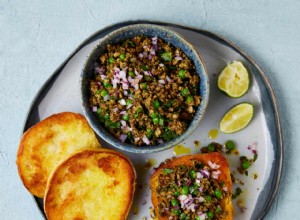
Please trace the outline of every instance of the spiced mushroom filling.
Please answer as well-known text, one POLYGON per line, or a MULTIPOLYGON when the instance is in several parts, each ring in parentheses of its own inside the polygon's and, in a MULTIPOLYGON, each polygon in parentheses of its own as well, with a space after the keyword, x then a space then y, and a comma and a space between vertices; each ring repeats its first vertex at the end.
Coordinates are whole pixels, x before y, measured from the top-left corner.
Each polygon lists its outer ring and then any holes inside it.
POLYGON ((199 89, 200 80, 193 63, 181 49, 177 48, 157 37, 137 36, 117 44, 107 46, 107 51, 99 57, 94 69, 95 77, 90 82, 90 97, 89 102, 92 111, 97 117, 99 121, 110 133, 123 142, 130 143, 136 145, 155 145, 169 141, 184 133, 192 120, 201 101, 199 89))
POLYGON ((163 172, 159 177, 159 184, 156 190, 157 193, 160 197, 158 207, 159 212, 158 215, 162 216, 166 216, 170 219, 174 220, 181 219, 187 220, 192 219, 200 220, 209 219, 222 219, 228 215, 227 211, 223 210, 221 201, 225 198, 231 196, 224 182, 217 179, 221 173, 219 165, 209 161, 207 166, 197 161, 193 161, 193 166, 188 167, 184 165, 175 166, 173 169, 165 168, 164 167, 163 172))

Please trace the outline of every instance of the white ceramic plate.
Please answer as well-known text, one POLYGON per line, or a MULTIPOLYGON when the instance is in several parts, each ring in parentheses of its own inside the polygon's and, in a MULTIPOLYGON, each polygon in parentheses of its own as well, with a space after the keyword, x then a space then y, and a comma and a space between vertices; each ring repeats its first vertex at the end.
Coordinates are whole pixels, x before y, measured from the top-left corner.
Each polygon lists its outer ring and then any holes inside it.
MULTIPOLYGON (((190 153, 199 153, 200 148, 195 146, 194 141, 199 141, 203 147, 213 141, 223 144, 229 139, 234 140, 241 155, 253 157, 253 154, 246 148, 249 144, 257 142, 258 159, 249 170, 249 175, 236 175, 239 179, 243 181, 244 185, 233 184, 235 189, 238 185, 243 191, 242 195, 233 202, 235 210, 234 219, 259 219, 263 217, 270 207, 278 188, 281 172, 283 148, 279 119, 275 97, 270 84, 265 74, 249 56, 225 39, 207 31, 158 22, 137 21, 120 23, 101 30, 90 37, 75 50, 54 73, 41 89, 34 100, 29 111, 24 127, 24 131, 39 121, 55 113, 66 111, 82 113, 80 94, 80 74, 86 59, 89 54, 103 36, 112 31, 125 25, 136 23, 151 23, 165 26, 179 33, 188 41, 193 44, 204 60, 209 74, 211 87, 209 103, 205 117, 192 135, 185 141, 181 145, 189 149, 190 153), (251 74, 252 84, 247 94, 240 99, 233 99, 226 96, 218 90, 216 84, 217 76, 226 64, 234 60, 239 60, 246 64, 251 74), (239 132, 232 134, 223 134, 219 131, 217 137, 212 140, 208 135, 210 130, 217 129, 220 119, 228 109, 241 102, 249 102, 255 105, 255 115, 249 126, 239 132), (238 200, 245 203, 246 209, 242 212, 237 205, 238 200), (253 174, 257 174, 258 178, 254 180, 253 174)), ((149 178, 154 169, 145 167, 148 159, 154 160, 156 165, 168 158, 175 156, 174 152, 179 152, 173 148, 165 151, 153 154, 136 154, 124 152, 133 162, 137 171, 137 184, 134 201, 128 219, 151 219, 149 209, 152 205, 150 197, 149 178)), ((239 162, 239 156, 232 155, 228 157, 232 170, 235 170, 239 162)), ((34 197, 42 214, 43 210, 42 200, 34 197)), ((101 140, 103 146, 108 146, 101 140)))

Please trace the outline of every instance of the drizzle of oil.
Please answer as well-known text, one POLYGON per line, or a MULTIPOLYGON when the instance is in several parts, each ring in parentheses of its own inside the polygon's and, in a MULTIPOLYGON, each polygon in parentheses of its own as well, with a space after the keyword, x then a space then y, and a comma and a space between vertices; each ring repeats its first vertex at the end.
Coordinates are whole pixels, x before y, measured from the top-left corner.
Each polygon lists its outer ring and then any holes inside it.
POLYGON ((210 139, 214 139, 217 138, 218 134, 218 130, 216 129, 211 129, 208 134, 208 136, 210 139))
POLYGON ((145 165, 145 169, 149 169, 155 166, 157 163, 156 159, 152 158, 148 158, 146 161, 145 165))
POLYGON ((178 145, 174 147, 174 152, 175 156, 184 154, 188 154, 191 153, 191 149, 182 145, 178 145))
POLYGON ((257 173, 253 173, 252 176, 255 181, 258 177, 258 174, 257 173))
POLYGON ((233 154, 238 156, 239 155, 239 151, 236 149, 235 148, 232 152, 233 154))
POLYGON ((201 146, 201 142, 197 140, 194 141, 194 146, 195 148, 199 148, 201 146))
POLYGON ((138 214, 139 210, 138 206, 134 206, 133 210, 133 214, 136 215, 138 214))

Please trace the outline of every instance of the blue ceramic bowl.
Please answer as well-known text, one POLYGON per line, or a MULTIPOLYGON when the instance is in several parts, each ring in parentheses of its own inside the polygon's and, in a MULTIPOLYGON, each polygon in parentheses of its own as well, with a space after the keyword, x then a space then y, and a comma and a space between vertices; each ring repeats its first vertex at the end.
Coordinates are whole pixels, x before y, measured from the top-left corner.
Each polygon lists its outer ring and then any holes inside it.
POLYGON ((138 24, 134 25, 130 25, 116 30, 107 35, 99 41, 98 45, 91 53, 86 62, 82 73, 81 90, 83 112, 89 123, 94 130, 100 137, 113 146, 122 150, 135 153, 152 153, 162 151, 170 148, 178 144, 184 140, 196 129, 204 115, 208 104, 209 96, 209 79, 204 64, 199 55, 191 44, 184 40, 180 35, 173 31, 160 26, 149 24, 138 24), (174 47, 179 48, 193 61, 200 78, 199 88, 202 101, 195 114, 194 118, 191 122, 185 133, 170 141, 162 144, 149 146, 137 146, 130 144, 121 142, 112 135, 98 122, 96 117, 90 109, 89 102, 89 82, 94 76, 94 64, 105 51, 108 44, 115 44, 138 35, 143 35, 151 37, 157 36, 157 37, 162 39, 166 42, 170 42, 174 47))

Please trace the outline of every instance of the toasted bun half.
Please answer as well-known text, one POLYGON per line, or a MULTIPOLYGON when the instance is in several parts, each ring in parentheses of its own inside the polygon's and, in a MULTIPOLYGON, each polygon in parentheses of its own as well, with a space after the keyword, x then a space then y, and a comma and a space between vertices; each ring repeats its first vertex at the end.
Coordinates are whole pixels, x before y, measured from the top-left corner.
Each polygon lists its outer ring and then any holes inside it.
POLYGON ((67 219, 94 220, 124 220, 127 216, 132 203, 135 186, 135 182, 136 176, 134 168, 130 161, 122 154, 112 150, 104 149, 95 150, 92 149, 88 150, 84 150, 75 154, 64 161, 54 169, 49 178, 47 185, 46 194, 44 200, 44 209, 48 220, 63 220, 67 219))
MULTIPOLYGON (((151 197, 155 212, 158 220, 166 220, 170 218, 167 216, 161 216, 157 213, 159 213, 158 205, 163 198, 160 197, 157 192, 157 188, 159 185, 159 176, 163 175, 163 170, 166 168, 171 169, 181 165, 184 165, 188 167, 192 166, 195 160, 203 164, 208 165, 209 161, 216 164, 220 165, 219 169, 221 173, 218 177, 219 182, 224 181, 225 185, 228 189, 230 196, 232 192, 232 184, 230 175, 230 171, 228 163, 225 157, 220 154, 221 153, 214 153, 200 154, 184 156, 172 159, 168 162, 160 165, 153 175, 151 176, 150 183, 150 187, 152 192, 151 197)), ((232 203, 231 196, 224 198, 221 202, 222 209, 228 212, 228 215, 221 220, 232 220, 233 216, 233 208, 232 203)))
POLYGON ((26 131, 23 135, 21 139, 17 155, 17 165, 20 178, 27 189, 34 195, 43 198, 45 192, 47 180, 50 173, 55 166, 70 155, 79 150, 89 148, 99 148, 100 145, 93 131, 86 120, 82 115, 69 112, 65 112, 53 115, 38 123, 26 131))

